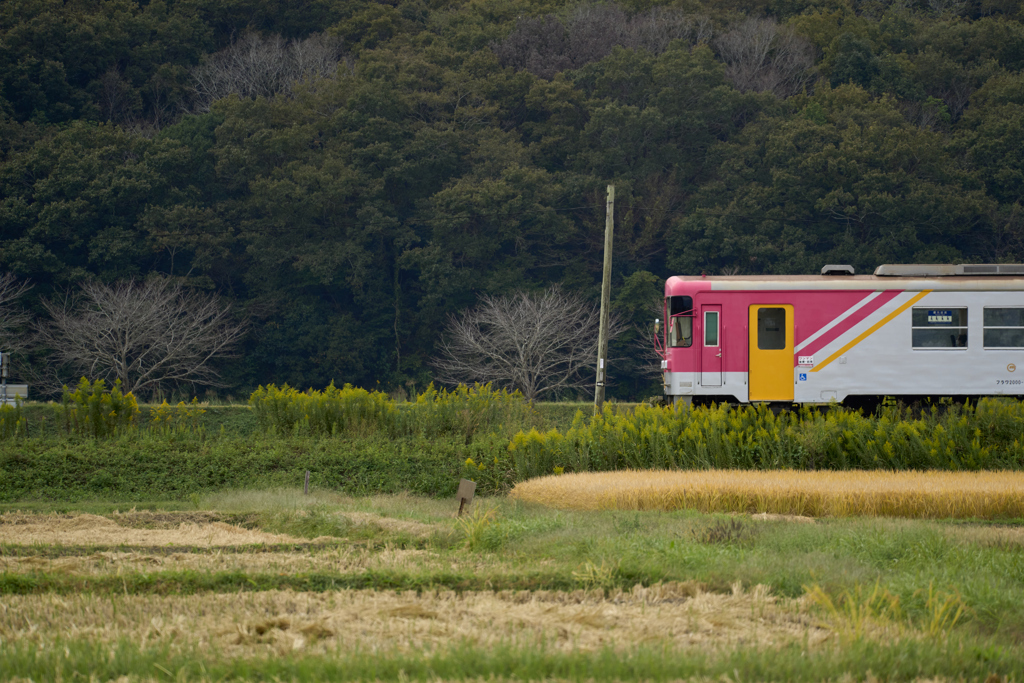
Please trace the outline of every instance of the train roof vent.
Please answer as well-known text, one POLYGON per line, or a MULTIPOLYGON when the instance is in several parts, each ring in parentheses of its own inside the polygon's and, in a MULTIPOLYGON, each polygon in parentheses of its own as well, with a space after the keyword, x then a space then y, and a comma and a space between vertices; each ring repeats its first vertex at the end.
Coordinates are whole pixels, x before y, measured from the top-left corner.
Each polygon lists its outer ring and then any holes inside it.
POLYGON ((1024 265, 1020 264, 961 264, 958 268, 958 274, 969 275, 1024 275, 1024 265))
POLYGON ((830 264, 824 266, 821 270, 821 275, 825 276, 834 275, 854 275, 854 268, 850 265, 842 265, 830 264))
POLYGON ((943 264, 885 264, 877 267, 874 272, 876 276, 899 277, 940 277, 957 275, 959 266, 943 264))
POLYGON ((902 277, 945 277, 949 276, 1024 275, 1024 264, 961 264, 957 265, 937 264, 886 264, 878 267, 873 274, 877 276, 902 277))

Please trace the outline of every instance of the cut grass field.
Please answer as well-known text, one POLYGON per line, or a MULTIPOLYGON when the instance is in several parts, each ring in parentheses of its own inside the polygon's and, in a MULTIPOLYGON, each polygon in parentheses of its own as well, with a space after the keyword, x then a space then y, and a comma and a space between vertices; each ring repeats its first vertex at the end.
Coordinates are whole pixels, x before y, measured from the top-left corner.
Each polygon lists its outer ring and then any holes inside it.
POLYGON ((699 510, 705 512, 731 512, 738 511, 820 517, 873 516, 944 519, 1024 519, 1024 472, 860 471, 643 470, 630 471, 562 474, 536 478, 517 484, 509 496, 513 499, 573 510, 699 510))
POLYGON ((973 680, 1017 676, 1024 668, 1024 537, 1013 523, 822 517, 810 523, 740 514, 709 514, 692 511, 562 511, 509 499, 477 499, 469 515, 456 520, 454 502, 407 495, 363 497, 276 490, 213 494, 195 498, 189 511, 139 500, 136 509, 98 501, 0 514, 0 676, 7 679, 72 680, 76 673, 99 680, 474 680, 478 679, 649 680, 865 680, 973 680))

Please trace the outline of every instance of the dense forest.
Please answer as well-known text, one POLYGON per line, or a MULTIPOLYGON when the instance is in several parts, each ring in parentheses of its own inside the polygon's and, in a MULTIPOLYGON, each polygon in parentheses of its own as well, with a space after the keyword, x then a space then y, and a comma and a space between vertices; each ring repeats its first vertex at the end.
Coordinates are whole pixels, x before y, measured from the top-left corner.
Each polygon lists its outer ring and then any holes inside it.
MULTIPOLYGON (((592 299, 599 295, 606 185, 617 185, 613 300, 624 321, 646 323, 664 277, 674 273, 815 273, 824 263, 850 263, 863 273, 884 262, 988 262, 1024 260, 1024 13, 1016 0, 629 0, 571 3, 557 0, 6 0, 0 4, 0 269, 33 286, 21 303, 41 316, 43 301, 88 281, 111 283, 160 275, 223 297, 252 324, 237 358, 223 362, 224 393, 240 394, 267 381, 321 387, 332 381, 397 391, 422 389, 432 378, 431 362, 447 317, 474 305, 480 295, 542 290, 553 284, 592 299)), ((641 373, 634 331, 620 338, 608 395, 640 397, 659 393, 658 381, 641 373)), ((24 368, 43 361, 30 353, 19 360, 24 368)))

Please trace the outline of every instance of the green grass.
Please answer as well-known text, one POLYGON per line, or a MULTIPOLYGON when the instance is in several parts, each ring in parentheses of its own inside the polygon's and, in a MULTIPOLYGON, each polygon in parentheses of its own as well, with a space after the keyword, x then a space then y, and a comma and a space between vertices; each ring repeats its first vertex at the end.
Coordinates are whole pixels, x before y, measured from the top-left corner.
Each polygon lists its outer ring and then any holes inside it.
MULTIPOLYGON (((229 591, 288 587, 298 590, 326 590, 332 586, 386 589, 450 588, 464 590, 602 588, 609 590, 665 581, 697 581, 711 591, 728 592, 737 580, 745 585, 767 584, 775 594, 796 597, 815 583, 834 596, 876 582, 899 598, 909 618, 925 619, 928 587, 960 594, 970 611, 962 620, 969 633, 997 635, 1001 642, 1024 643, 1024 535, 1006 541, 993 536, 1001 527, 932 521, 877 519, 820 520, 815 524, 755 521, 745 516, 709 515, 693 512, 563 512, 501 499, 478 498, 461 524, 454 518, 455 500, 404 495, 355 497, 321 490, 308 497, 295 490, 221 492, 197 497, 193 509, 211 510, 269 531, 309 538, 327 535, 362 548, 417 548, 427 552, 403 569, 377 573, 303 575, 280 577, 224 574, 201 577, 186 573, 123 574, 114 584, 83 584, 78 577, 60 575, 2 576, 0 592, 66 592, 115 589, 139 592, 229 591), (338 518, 343 512, 365 512, 432 525, 431 532, 418 536, 382 525, 355 524, 338 518), (438 570, 436 558, 462 565, 473 557, 473 570, 438 570), (596 577, 586 579, 587 567, 596 577)), ((104 502, 93 501, 61 506, 61 510, 100 510, 104 502)), ((4 546, 0 552, 19 555, 16 547, 4 546)))
POLYGON ((73 680, 84 671, 101 681, 126 676, 137 679, 188 681, 437 681, 460 680, 675 681, 702 677, 706 680, 812 682, 844 678, 853 672, 869 672, 878 680, 895 681, 954 675, 960 680, 984 680, 990 676, 1017 676, 1024 668, 1024 651, 995 647, 969 639, 952 639, 939 643, 909 640, 883 643, 859 641, 843 647, 807 652, 799 644, 775 650, 751 647, 715 654, 640 648, 623 653, 612 650, 559 652, 552 644, 538 643, 483 649, 459 642, 440 652, 425 654, 389 652, 386 646, 380 652, 348 652, 327 656, 288 655, 257 659, 222 658, 212 651, 173 652, 167 649, 143 648, 129 642, 101 646, 82 639, 67 639, 41 650, 34 645, 14 643, 0 644, 0 668, 6 676, 37 680, 73 680))
MULTIPOLYGON (((815 524, 756 521, 747 516, 710 515, 693 512, 562 512, 499 498, 477 498, 469 514, 457 521, 454 500, 404 494, 361 497, 317 488, 310 496, 296 489, 214 491, 192 497, 190 510, 249 526, 305 538, 332 537, 324 546, 293 544, 233 548, 231 553, 334 552, 347 546, 360 553, 416 548, 401 565, 348 572, 292 572, 118 569, 96 574, 31 569, 0 574, 0 595, 33 594, 151 595, 255 592, 270 590, 325 591, 348 588, 394 591, 602 590, 607 593, 662 581, 697 582, 708 591, 730 593, 734 584, 768 584, 775 595, 797 597, 816 585, 836 602, 876 585, 898 598, 905 621, 919 630, 935 618, 935 607, 927 601, 932 591, 960 599, 967 610, 948 634, 923 640, 846 639, 838 645, 808 650, 798 645, 773 649, 751 646, 722 652, 639 648, 624 652, 563 650, 550 644, 513 643, 485 651, 463 642, 433 653, 339 651, 330 656, 292 654, 269 658, 220 658, 216 652, 148 649, 136 643, 103 644, 57 635, 43 647, 15 642, 0 643, 0 672, 35 680, 72 679, 74 671, 87 672, 101 680, 121 676, 184 680, 464 680, 474 678, 667 681, 698 677, 761 680, 816 681, 870 673, 881 681, 936 676, 984 680, 990 675, 1018 675, 1024 665, 1024 537, 1013 536, 1016 527, 934 521, 875 519, 818 520, 815 524), (411 535, 400 526, 346 521, 344 513, 364 513, 431 526, 426 534, 411 535)), ((88 557, 102 548, 0 545, 0 556, 88 557)), ((120 503, 95 499, 66 504, 35 504, 36 511, 110 511, 120 503)), ((133 507, 172 511, 180 507, 176 502, 148 501, 133 507)), ((160 554, 156 549, 121 547, 112 550, 160 554)), ((221 553, 228 549, 194 549, 199 553, 221 553)))

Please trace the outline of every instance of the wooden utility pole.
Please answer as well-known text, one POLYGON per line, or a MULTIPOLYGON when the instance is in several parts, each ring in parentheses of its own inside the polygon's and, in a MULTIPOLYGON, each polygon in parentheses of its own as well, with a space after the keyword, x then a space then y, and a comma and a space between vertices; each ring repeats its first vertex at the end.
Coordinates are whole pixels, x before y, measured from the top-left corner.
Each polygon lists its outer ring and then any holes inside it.
POLYGON ((606 217, 602 289, 600 313, 597 368, 595 394, 595 413, 600 412, 604 405, 607 364, 608 327, 610 308, 610 286, 612 258, 615 186, 610 184, 607 189, 606 217))

